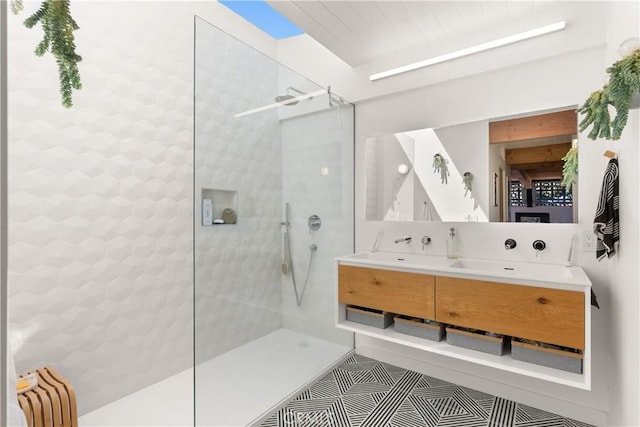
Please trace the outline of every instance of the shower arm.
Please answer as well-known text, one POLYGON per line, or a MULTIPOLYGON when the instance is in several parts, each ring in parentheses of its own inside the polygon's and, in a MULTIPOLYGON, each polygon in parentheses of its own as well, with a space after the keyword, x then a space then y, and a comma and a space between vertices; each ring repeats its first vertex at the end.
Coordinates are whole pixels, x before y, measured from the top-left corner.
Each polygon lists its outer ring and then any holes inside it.
POLYGON ((344 98, 340 96, 334 95, 331 90, 331 86, 327 86, 327 93, 329 100, 329 107, 332 107, 334 104, 334 102, 339 106, 344 103, 344 98))

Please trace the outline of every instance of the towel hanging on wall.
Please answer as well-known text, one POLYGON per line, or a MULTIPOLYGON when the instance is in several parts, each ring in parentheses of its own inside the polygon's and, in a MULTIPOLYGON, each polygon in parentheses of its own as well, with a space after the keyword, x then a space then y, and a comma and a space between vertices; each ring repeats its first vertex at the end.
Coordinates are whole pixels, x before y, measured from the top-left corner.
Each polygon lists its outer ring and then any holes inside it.
POLYGON ((601 260, 605 257, 611 257, 615 254, 619 244, 619 237, 620 233, 619 224, 619 168, 617 158, 611 158, 606 168, 604 176, 594 220, 593 231, 597 238, 596 251, 596 259, 601 260))

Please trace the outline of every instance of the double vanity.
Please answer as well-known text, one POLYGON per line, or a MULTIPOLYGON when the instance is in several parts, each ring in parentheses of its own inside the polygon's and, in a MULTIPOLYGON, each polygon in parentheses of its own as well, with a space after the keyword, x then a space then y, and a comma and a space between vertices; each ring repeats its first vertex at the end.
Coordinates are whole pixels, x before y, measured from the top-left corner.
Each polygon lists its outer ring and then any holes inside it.
POLYGON ((336 258, 338 265, 337 327, 358 333, 458 359, 583 389, 590 389, 591 365, 590 322, 591 282, 580 267, 549 264, 473 259, 451 259, 437 256, 383 252, 365 252, 336 258), (572 372, 535 363, 528 361, 516 360, 508 350, 497 355, 397 332, 393 327, 381 328, 348 319, 347 313, 352 307, 370 311, 373 315, 390 313, 405 318, 420 319, 430 324, 447 326, 447 333, 472 331, 486 333, 488 339, 498 336, 502 340, 510 339, 514 354, 524 346, 530 347, 534 352, 543 345, 546 352, 564 353, 554 348, 562 349, 567 356, 581 359, 580 370, 572 372))

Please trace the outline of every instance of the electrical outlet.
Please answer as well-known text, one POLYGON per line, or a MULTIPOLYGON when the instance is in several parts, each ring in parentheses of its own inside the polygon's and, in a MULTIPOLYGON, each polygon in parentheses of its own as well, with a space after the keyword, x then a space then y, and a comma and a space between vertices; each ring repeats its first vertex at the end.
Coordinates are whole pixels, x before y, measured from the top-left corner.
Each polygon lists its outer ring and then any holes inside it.
POLYGON ((583 249, 584 251, 595 252, 596 250, 596 238, 595 234, 592 233, 594 232, 586 232, 583 237, 583 249))

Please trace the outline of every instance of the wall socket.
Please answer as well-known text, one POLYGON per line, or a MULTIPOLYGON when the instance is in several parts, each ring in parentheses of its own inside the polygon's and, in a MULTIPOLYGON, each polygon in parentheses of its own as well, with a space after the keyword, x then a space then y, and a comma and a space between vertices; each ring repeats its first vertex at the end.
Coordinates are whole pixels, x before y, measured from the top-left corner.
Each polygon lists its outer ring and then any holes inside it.
POLYGON ((585 232, 583 236, 583 250, 586 251, 591 252, 595 252, 596 250, 596 237, 594 233, 589 231, 590 232, 585 232))

